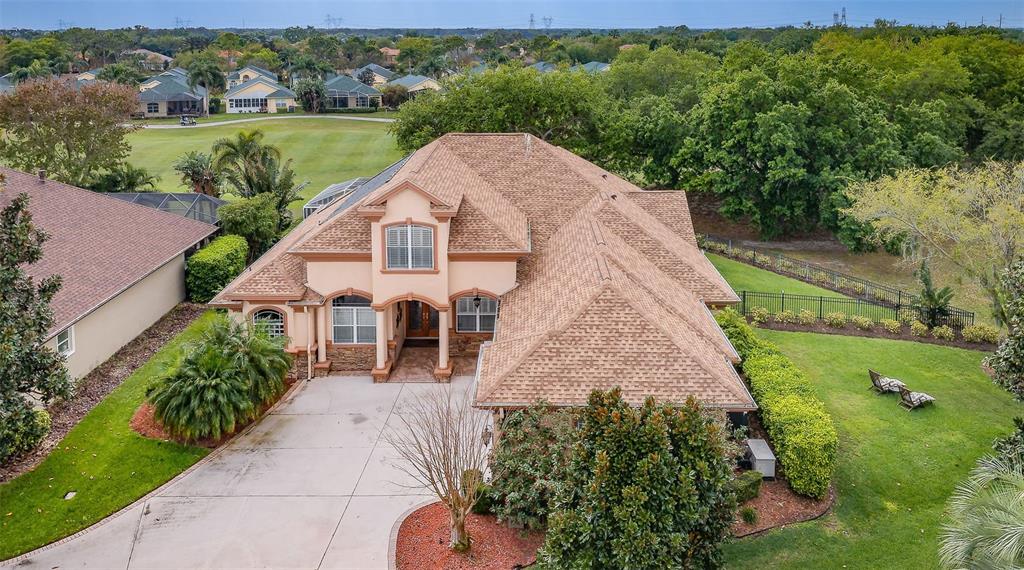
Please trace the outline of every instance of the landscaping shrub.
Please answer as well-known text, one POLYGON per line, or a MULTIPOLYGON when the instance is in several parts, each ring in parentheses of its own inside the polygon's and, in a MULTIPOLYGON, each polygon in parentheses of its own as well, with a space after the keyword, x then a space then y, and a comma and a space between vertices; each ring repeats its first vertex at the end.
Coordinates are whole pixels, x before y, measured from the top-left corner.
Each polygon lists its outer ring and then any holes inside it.
POLYGON ((784 310, 775 315, 775 321, 782 323, 797 323, 797 315, 793 311, 789 310, 784 310))
POLYGON ((985 360, 994 372, 994 382, 1015 394, 1018 399, 1024 400, 1024 261, 1019 261, 1005 271, 1002 280, 1003 287, 1010 295, 1005 305, 1006 323, 1008 330, 1007 335, 1002 341, 994 354, 985 360))
POLYGON ((874 327, 874 322, 870 318, 859 315, 851 317, 850 321, 857 329, 864 330, 870 330, 874 327))
POLYGON ((226 235, 217 238, 188 259, 186 281, 189 297, 193 302, 202 303, 208 302, 245 268, 249 249, 245 239, 235 235, 226 235))
POLYGON ((748 506, 740 509, 741 520, 742 519, 744 523, 751 524, 755 524, 758 519, 758 512, 753 508, 748 506))
POLYGON ((20 399, 13 399, 0 409, 0 465, 35 448, 49 432, 51 427, 51 417, 44 409, 33 410, 27 401, 20 399))
POLYGON ((707 414, 693 397, 681 406, 661 406, 649 397, 642 407, 632 407, 622 400, 618 388, 607 392, 593 391, 587 407, 581 411, 581 421, 564 485, 559 488, 543 547, 538 553, 538 562, 545 568, 711 568, 721 566, 720 544, 727 536, 735 515, 733 497, 728 488, 731 477, 730 465, 724 453, 725 433, 722 423, 707 414))
POLYGON ((919 321, 914 321, 911 325, 911 335, 919 337, 926 337, 930 333, 929 329, 927 325, 919 321))
POLYGON ((478 499, 471 509, 472 513, 480 515, 487 515, 494 514, 494 510, 496 498, 492 487, 486 483, 481 483, 478 499))
POLYGON ((1024 418, 1018 417, 1014 417, 1014 422, 1015 430, 1006 436, 997 438, 993 444, 993 448, 1000 457, 1008 458, 1012 457, 1024 462, 1024 418))
POLYGON ((954 340, 955 336, 955 333, 952 328, 946 325, 942 325, 932 329, 932 334, 934 338, 950 341, 954 340))
POLYGON ((864 295, 866 288, 864 284, 858 283, 853 283, 851 288, 856 294, 860 295, 864 295))
POLYGON ((727 308, 716 313, 715 317, 718 324, 723 330, 733 346, 742 358, 746 358, 749 353, 753 350, 765 343, 757 337, 753 330, 747 323, 743 317, 735 310, 731 308, 727 308))
POLYGON ((902 330, 902 324, 898 320, 890 319, 884 319, 880 321, 880 325, 888 332, 892 334, 900 334, 902 330))
POLYGON ((545 527, 554 496, 565 475, 574 435, 572 412, 556 409, 540 401, 529 408, 510 413, 502 422, 502 435, 498 440, 490 466, 492 475, 493 511, 501 521, 517 526, 535 529, 545 527))
POLYGON ((219 208, 218 214, 223 231, 227 234, 240 236, 244 238, 248 245, 248 256, 247 261, 253 261, 272 246, 277 238, 280 218, 276 208, 276 197, 269 193, 263 193, 249 198, 241 198, 228 203, 219 208))
POLYGON ((737 504, 741 504, 756 498, 759 494, 763 479, 763 474, 755 470, 747 470, 736 476, 731 482, 730 486, 734 492, 737 504))
POLYGON ((818 271, 813 274, 812 279, 815 282, 821 284, 830 284, 831 280, 828 274, 822 271, 818 271))
POLYGON ((998 328, 987 324, 977 324, 964 327, 961 332, 963 339, 969 342, 984 343, 989 343, 994 344, 998 342, 1000 332, 998 328))
POLYGON ((845 326, 847 319, 847 315, 842 312, 831 312, 825 314, 823 320, 828 326, 836 328, 842 328, 845 326))
POLYGON ((778 458, 794 491, 801 494, 818 498, 825 496, 836 467, 838 436, 831 418, 816 395, 808 378, 786 357, 771 344, 756 338, 751 327, 735 322, 735 317, 718 314, 719 322, 728 324, 722 327, 735 346, 742 345, 743 369, 751 388, 751 392, 760 407, 761 419, 773 441, 778 458))
POLYGON ((219 437, 233 432, 238 426, 253 418, 261 405, 277 397, 283 390, 283 377, 291 365, 290 357, 283 351, 283 341, 270 338, 250 325, 241 325, 223 315, 213 322, 197 343, 190 347, 181 362, 167 371, 147 393, 147 399, 154 407, 154 415, 170 433, 187 441, 219 437))
POLYGON ((815 324, 817 321, 817 315, 813 311, 806 309, 802 309, 798 315, 798 319, 800 324, 809 326, 815 324))
POLYGON ((768 309, 764 307, 758 306, 752 308, 749 312, 752 322, 756 324, 760 324, 768 321, 770 317, 770 313, 768 309))

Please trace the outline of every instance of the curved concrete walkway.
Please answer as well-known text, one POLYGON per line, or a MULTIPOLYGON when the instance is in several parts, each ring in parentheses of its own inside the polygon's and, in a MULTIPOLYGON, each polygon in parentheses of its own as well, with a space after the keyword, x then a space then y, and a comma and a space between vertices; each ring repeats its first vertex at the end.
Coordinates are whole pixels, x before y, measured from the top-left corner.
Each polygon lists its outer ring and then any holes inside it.
POLYGON ((325 114, 321 115, 287 115, 276 117, 258 117, 242 119, 200 123, 190 126, 183 126, 179 124, 164 124, 142 125, 146 129, 191 129, 239 124, 261 121, 292 120, 311 119, 327 119, 370 122, 385 123, 391 123, 396 121, 392 118, 374 117, 364 117, 340 115, 325 114))
POLYGON ((431 502, 433 497, 394 465, 398 456, 381 440, 384 429, 395 425, 406 401, 429 390, 453 390, 453 395, 462 397, 472 380, 468 377, 455 378, 451 384, 373 384, 369 377, 333 377, 309 381, 297 389, 285 403, 226 446, 207 457, 196 468, 164 486, 144 500, 71 538, 3 563, 22 568, 186 569, 190 568, 388 569, 389 543, 394 522, 414 506, 431 502))

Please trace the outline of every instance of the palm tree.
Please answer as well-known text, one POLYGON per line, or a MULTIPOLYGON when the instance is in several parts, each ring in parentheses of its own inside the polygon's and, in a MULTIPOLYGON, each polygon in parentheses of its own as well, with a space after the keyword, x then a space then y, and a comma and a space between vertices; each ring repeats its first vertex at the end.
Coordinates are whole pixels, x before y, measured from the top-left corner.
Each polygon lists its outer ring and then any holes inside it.
POLYGON ((938 289, 934 287, 928 263, 924 260, 917 274, 922 285, 922 290, 916 306, 923 322, 930 328, 940 325, 950 314, 950 304, 954 295, 953 290, 948 286, 938 289))
POLYGON ((207 59, 197 59, 188 67, 188 83, 194 94, 196 86, 203 86, 206 92, 203 97, 203 104, 202 115, 208 115, 208 103, 207 99, 211 89, 224 89, 225 85, 225 80, 224 75, 215 62, 207 59))
POLYGON ((15 68, 11 73, 11 82, 16 84, 26 80, 35 78, 48 77, 54 75, 54 71, 43 59, 35 59, 28 66, 15 68))
POLYGON ((214 142, 213 147, 214 155, 213 166, 223 177, 242 197, 251 197, 259 193, 261 188, 260 173, 269 161, 280 161, 280 151, 276 147, 262 143, 264 136, 261 130, 240 131, 234 138, 223 138, 214 142))
POLYGON ((173 167, 181 176, 182 185, 191 187, 194 192, 204 194, 215 197, 219 197, 219 190, 220 174, 214 166, 212 156, 198 151, 190 151, 178 159, 173 167))
POLYGON ((948 512, 951 522, 943 527, 940 549, 941 563, 948 568, 996 569, 1024 567, 1024 457, 1011 456, 982 458, 967 480, 958 486, 949 503, 948 512))
POLYGON ((146 192, 154 190, 160 177, 149 173, 146 169, 124 163, 116 166, 95 178, 88 186, 91 190, 99 192, 146 192))

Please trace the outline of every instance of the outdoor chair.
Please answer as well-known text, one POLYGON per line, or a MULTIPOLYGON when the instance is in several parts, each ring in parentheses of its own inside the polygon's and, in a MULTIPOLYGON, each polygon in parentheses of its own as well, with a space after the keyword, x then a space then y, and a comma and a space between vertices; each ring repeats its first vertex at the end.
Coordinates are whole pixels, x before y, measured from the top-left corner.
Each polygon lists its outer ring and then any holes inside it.
POLYGON ((895 393, 899 393, 901 389, 905 389, 905 384, 899 380, 893 378, 889 378, 881 375, 875 371, 868 369, 869 375, 871 379, 872 385, 869 389, 875 390, 878 394, 895 393))
POLYGON ((904 386, 900 386, 899 390, 900 398, 899 405, 906 408, 909 411, 926 404, 930 402, 934 402, 935 398, 923 392, 913 392, 909 390, 904 386))

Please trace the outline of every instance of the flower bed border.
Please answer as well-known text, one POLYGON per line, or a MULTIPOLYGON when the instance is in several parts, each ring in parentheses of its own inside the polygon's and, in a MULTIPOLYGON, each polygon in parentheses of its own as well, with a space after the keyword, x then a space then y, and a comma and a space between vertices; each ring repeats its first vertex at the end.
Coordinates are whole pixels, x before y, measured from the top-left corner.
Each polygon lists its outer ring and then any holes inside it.
POLYGON ((988 352, 994 351, 998 345, 990 343, 975 343, 966 341, 959 337, 952 340, 946 340, 933 337, 924 337, 912 335, 907 327, 901 327, 901 334, 894 334, 876 326, 868 330, 856 328, 848 323, 841 327, 833 327, 819 321, 812 325, 804 325, 797 323, 783 323, 772 320, 756 323, 747 315, 747 322, 756 327, 766 329, 791 332, 808 332, 812 333, 887 339, 909 341, 958 348, 988 352))

